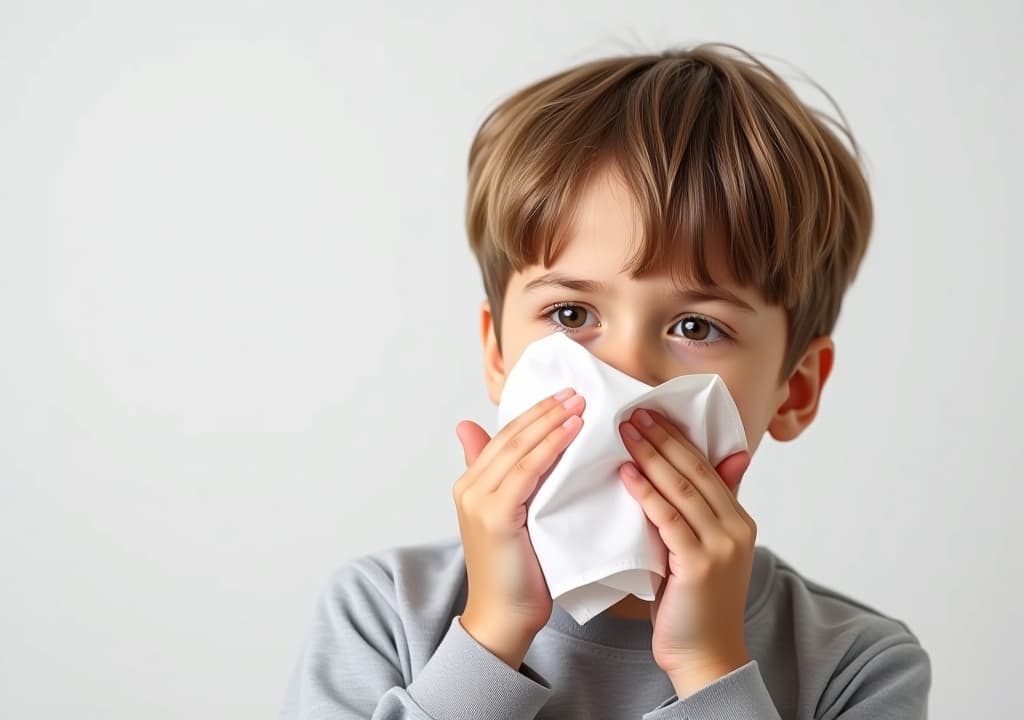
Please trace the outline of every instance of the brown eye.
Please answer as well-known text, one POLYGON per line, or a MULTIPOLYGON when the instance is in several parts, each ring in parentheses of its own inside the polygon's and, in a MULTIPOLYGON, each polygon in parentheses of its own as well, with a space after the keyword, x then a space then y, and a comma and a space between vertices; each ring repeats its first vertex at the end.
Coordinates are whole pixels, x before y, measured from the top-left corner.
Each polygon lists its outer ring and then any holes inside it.
POLYGON ((681 321, 683 331, 689 339, 698 340, 705 340, 710 332, 710 323, 700 318, 688 318, 681 321))
POLYGON ((712 344, 729 338, 719 329, 716 324, 705 318, 698 316, 689 316, 679 321, 676 326, 681 328, 681 336, 692 342, 703 344, 712 344))
POLYGON ((586 325, 590 311, 582 305, 573 305, 566 302, 561 302, 545 310, 543 316, 546 323, 559 332, 572 335, 588 328, 601 328, 601 323, 593 323, 586 325))
POLYGON ((559 322, 569 328, 575 329, 581 327, 585 321, 586 317, 586 310, 578 306, 563 306, 555 310, 559 322))

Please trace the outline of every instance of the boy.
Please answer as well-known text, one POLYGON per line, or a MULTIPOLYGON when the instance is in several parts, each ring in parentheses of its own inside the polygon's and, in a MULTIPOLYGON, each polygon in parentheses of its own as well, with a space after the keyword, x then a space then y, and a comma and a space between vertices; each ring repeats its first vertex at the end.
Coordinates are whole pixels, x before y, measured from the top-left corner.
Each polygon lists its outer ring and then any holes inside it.
POLYGON ((620 468, 621 479, 669 549, 669 571, 652 603, 630 596, 581 626, 552 600, 526 531, 526 503, 543 475, 579 431, 586 400, 568 389, 539 403, 490 437, 480 426, 465 420, 456 427, 468 468, 452 487, 462 538, 364 555, 338 570, 325 589, 305 648, 294 670, 282 718, 619 718, 838 719, 925 718, 931 679, 930 659, 906 624, 807 579, 765 547, 755 545, 756 525, 736 499, 740 480, 765 431, 781 442, 796 438, 813 420, 833 361, 832 333, 845 290, 864 255, 872 219, 871 196, 856 161, 818 113, 804 106, 776 74, 734 45, 703 45, 692 49, 597 60, 546 78, 514 94, 484 121, 470 150, 467 224, 471 246, 481 265, 487 298, 481 312, 485 378, 490 398, 497 404, 506 375, 529 343, 556 331, 565 332, 604 362, 652 386, 684 373, 718 373, 741 414, 749 448, 713 467, 666 417, 640 409, 618 428, 632 460, 620 468))

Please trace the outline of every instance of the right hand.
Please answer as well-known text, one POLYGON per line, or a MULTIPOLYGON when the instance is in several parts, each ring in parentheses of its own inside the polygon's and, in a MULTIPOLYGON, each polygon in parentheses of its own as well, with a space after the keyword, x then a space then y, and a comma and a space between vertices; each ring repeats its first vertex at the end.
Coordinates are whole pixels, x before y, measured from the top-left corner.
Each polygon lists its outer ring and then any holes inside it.
POLYGON ((552 599, 526 528, 527 502, 539 481, 581 429, 584 399, 569 388, 541 401, 507 424, 491 439, 483 428, 471 421, 461 421, 455 429, 463 448, 467 470, 454 484, 453 491, 467 567, 468 591, 467 604, 459 620, 468 633, 509 665, 517 669, 535 635, 548 623, 552 609, 552 599))

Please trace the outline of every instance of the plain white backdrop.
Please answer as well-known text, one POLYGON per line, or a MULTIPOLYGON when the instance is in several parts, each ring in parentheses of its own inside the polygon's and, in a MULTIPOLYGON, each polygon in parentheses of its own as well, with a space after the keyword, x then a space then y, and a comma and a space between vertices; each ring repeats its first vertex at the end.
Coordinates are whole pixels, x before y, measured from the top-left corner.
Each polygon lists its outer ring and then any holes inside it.
MULTIPOLYGON (((488 110, 526 82, 597 56, 719 39, 802 69, 835 96, 865 150, 877 213, 872 243, 836 330, 837 360, 815 425, 793 444, 764 441, 739 496, 759 524, 759 539, 807 575, 909 623, 933 658, 932 718, 1018 718, 1019 631, 1021 482, 1023 253, 1015 209, 1023 192, 1020 3, 523 1, 473 3, 13 2, 0 3, 0 716, 9 718, 274 717, 321 587, 333 569, 359 553, 458 534, 450 488, 464 466, 453 426, 468 417, 494 429, 494 411, 484 392, 477 327, 482 285, 463 226, 468 143, 488 110)), ((814 105, 826 103, 793 69, 772 61, 814 105)))

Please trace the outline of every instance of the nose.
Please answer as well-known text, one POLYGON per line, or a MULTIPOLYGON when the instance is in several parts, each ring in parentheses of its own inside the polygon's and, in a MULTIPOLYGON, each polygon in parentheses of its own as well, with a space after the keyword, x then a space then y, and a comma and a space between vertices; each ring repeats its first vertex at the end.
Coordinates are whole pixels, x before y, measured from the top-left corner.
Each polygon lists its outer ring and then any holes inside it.
POLYGON ((668 364, 666 349, 661 341, 643 332, 622 332, 618 333, 605 333, 588 348, 590 352, 605 363, 630 376, 649 385, 655 386, 671 378, 674 374, 668 364))

